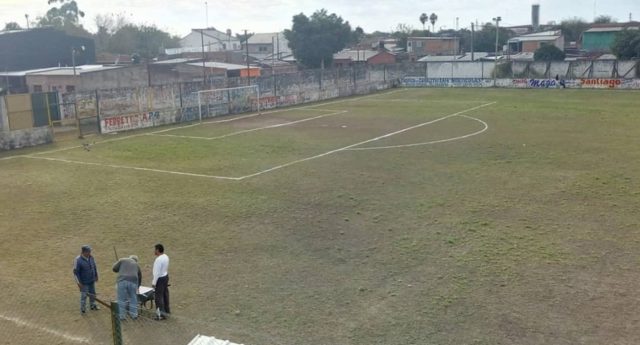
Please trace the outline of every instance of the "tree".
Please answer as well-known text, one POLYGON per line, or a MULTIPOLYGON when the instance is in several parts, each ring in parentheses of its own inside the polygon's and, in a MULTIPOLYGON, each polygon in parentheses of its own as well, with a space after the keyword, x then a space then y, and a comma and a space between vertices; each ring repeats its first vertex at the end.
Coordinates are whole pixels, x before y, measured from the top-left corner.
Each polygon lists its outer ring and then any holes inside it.
POLYGON ((636 58, 640 58, 640 30, 633 30, 627 29, 617 33, 611 48, 613 53, 621 60, 628 60, 636 58))
POLYGON ((44 17, 40 17, 38 25, 41 26, 53 26, 59 28, 63 28, 70 25, 75 26, 79 26, 79 18, 85 16, 84 12, 80 10, 76 1, 74 0, 48 0, 48 5, 60 3, 60 7, 53 7, 48 10, 44 17))
POLYGON ((9 22, 7 23, 6 23, 4 28, 3 31, 17 30, 21 30, 22 29, 18 23, 14 22, 9 22))
POLYGON ((599 15, 601 16, 597 16, 594 20, 594 24, 603 24, 614 23, 616 22, 611 16, 607 15, 599 15))
POLYGON ((118 30, 110 39, 108 45, 108 51, 112 53, 125 54, 131 54, 138 53, 141 58, 151 59, 164 54, 164 49, 169 48, 174 48, 179 46, 179 38, 170 36, 168 33, 158 29, 154 26, 147 26, 143 25, 139 26, 128 24, 118 30))
POLYGON ((396 39, 397 41, 397 46, 406 50, 407 48, 407 43, 408 37, 412 36, 413 29, 414 28, 407 24, 400 23, 396 26, 396 30, 392 33, 392 37, 396 39))
POLYGON ((308 67, 317 67, 329 65, 333 59, 333 54, 345 48, 352 37, 351 27, 348 21, 345 22, 342 18, 334 13, 328 14, 327 9, 321 9, 314 13, 309 17, 301 13, 293 17, 293 21, 292 28, 284 30, 284 34, 295 57, 300 63, 308 67))
POLYGON ((575 42, 579 41, 582 34, 585 31, 589 28, 589 24, 580 18, 574 17, 575 18, 566 19, 561 22, 560 27, 562 32, 565 36, 565 40, 569 42, 575 42))
POLYGON ((432 25, 432 32, 435 32, 435 23, 437 22, 438 18, 438 16, 434 13, 432 13, 429 18, 430 21, 432 25))
POLYGON ((425 23, 429 20, 429 16, 425 13, 422 13, 419 18, 420 22, 422 23, 423 29, 424 31, 425 29, 425 23))
MULTIPOLYGON (((496 26, 491 23, 486 23, 482 28, 482 29, 475 32, 474 43, 474 50, 477 52, 495 52, 496 30, 496 26)), ((499 29, 499 40, 498 45, 501 46, 505 45, 510 38, 515 34, 510 30, 501 26, 499 29)))
POLYGON ((364 31, 362 28, 358 26, 351 32, 350 44, 355 44, 357 45, 362 39, 365 35, 364 31))
POLYGON ((554 45, 550 44, 546 44, 537 49, 534 54, 534 60, 537 61, 551 62, 552 61, 564 61, 566 54, 560 49, 554 45))

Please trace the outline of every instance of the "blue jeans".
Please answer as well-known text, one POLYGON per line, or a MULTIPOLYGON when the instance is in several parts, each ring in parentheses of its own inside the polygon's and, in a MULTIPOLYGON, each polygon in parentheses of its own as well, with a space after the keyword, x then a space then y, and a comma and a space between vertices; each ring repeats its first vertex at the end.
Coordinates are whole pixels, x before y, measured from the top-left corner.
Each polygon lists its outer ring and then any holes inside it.
POLYGON ((82 284, 80 301, 80 305, 81 311, 85 311, 86 309, 86 299, 88 295, 90 302, 90 306, 94 306, 96 305, 95 296, 96 295, 95 288, 95 282, 88 284, 82 284))
POLYGON ((138 304, 137 293, 138 287, 137 283, 135 283, 128 281, 119 281, 117 284, 117 295, 119 311, 119 318, 125 320, 128 303, 128 308, 129 314, 133 319, 137 318, 138 314, 138 304))

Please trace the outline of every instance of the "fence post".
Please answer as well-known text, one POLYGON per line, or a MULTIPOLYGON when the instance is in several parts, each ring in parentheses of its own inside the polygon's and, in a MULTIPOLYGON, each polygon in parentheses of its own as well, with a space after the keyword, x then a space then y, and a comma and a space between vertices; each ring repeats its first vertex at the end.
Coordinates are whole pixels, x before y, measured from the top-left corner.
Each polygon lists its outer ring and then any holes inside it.
POLYGON ((99 92, 96 88, 95 92, 96 112, 97 125, 98 133, 100 134, 102 133, 101 128, 101 122, 100 109, 99 100, 100 102, 99 96, 99 92))
POLYGON ((122 333, 121 324, 119 316, 119 307, 117 302, 113 301, 111 303, 111 313, 112 325, 113 345, 124 345, 122 338, 122 333))

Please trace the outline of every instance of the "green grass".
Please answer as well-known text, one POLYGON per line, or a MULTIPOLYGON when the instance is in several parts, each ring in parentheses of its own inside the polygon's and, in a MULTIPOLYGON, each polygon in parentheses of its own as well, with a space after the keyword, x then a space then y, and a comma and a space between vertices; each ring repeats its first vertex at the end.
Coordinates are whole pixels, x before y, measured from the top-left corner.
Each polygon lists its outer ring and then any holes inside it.
MULTIPOLYGON (((83 243, 92 243, 102 278, 97 290, 105 296, 114 296, 113 245, 121 255, 139 254, 146 285, 150 285, 153 243, 164 242, 171 260, 173 318, 161 326, 150 323, 125 325, 125 342, 151 345, 158 336, 170 343, 185 343, 198 332, 246 344, 571 344, 637 343, 640 339, 637 327, 640 228, 637 213, 640 194, 639 93, 604 90, 514 90, 412 89, 315 107, 349 112, 311 121, 214 140, 204 140, 146 135, 94 145, 90 152, 77 148, 41 156, 101 164, 92 166, 23 158, 0 161, 0 252, 0 288, 17 297, 0 299, 0 313, 105 344, 110 343, 108 314, 101 312, 82 318, 77 314, 77 293, 70 274, 72 260, 83 243), (464 140, 399 149, 339 152, 239 181, 231 181, 116 168, 112 165, 238 177, 317 155, 493 101, 494 105, 465 113, 490 125, 486 132, 464 140)), ((177 129, 163 134, 212 137, 328 113, 306 109, 270 114, 229 122, 177 129)), ((365 145, 369 147, 412 144, 456 137, 483 129, 480 123, 464 117, 455 117, 365 145)), ((32 331, 0 318, 0 326, 13 342, 41 344, 65 340, 32 331)), ((10 154, 32 154, 79 143, 61 141, 54 145, 10 154)))

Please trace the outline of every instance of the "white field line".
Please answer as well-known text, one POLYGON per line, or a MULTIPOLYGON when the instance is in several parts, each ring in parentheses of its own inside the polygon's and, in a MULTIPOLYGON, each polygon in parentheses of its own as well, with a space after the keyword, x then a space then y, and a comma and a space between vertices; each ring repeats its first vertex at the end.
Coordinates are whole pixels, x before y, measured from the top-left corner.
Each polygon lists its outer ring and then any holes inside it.
POLYGON ((142 171, 161 173, 185 176, 229 180, 238 180, 240 179, 235 177, 219 176, 202 174, 165 170, 148 168, 129 166, 107 164, 87 162, 63 159, 59 158, 44 157, 22 156, 25 158, 43 160, 66 163, 71 164, 76 164, 92 166, 107 167, 117 169, 124 169, 142 171))
MULTIPOLYGON (((56 149, 47 151, 39 152, 27 155, 23 155, 23 157, 27 157, 39 155, 43 155, 65 151, 84 147, 81 145, 76 145, 78 146, 63 147, 65 148, 56 149)), ((124 140, 145 135, 144 133, 140 133, 142 134, 138 134, 121 137, 117 138, 109 139, 92 143, 91 146, 101 144, 118 141, 124 140)))
POLYGON ((77 343, 82 343, 91 344, 91 341, 87 338, 70 335, 66 333, 49 328, 37 325, 21 319, 14 317, 4 315, 0 313, 0 319, 12 322, 20 326, 21 326, 41 331, 64 339, 70 341, 77 343))
POLYGON ((388 146, 374 147, 352 148, 346 150, 352 151, 375 150, 390 149, 399 148, 403 148, 435 144, 448 142, 460 140, 475 136, 480 134, 486 131, 489 127, 487 123, 479 119, 472 117, 464 115, 459 115, 459 116, 468 118, 472 120, 477 121, 483 124, 484 128, 478 131, 465 135, 452 138, 444 139, 433 141, 428 142, 418 143, 399 145, 388 146))
POLYGON ((238 180, 242 180, 260 175, 280 169, 296 164, 326 156, 343 151, 372 142, 386 138, 411 130, 418 128, 441 121, 454 116, 458 116, 468 112, 472 111, 495 104, 496 102, 491 102, 474 107, 451 114, 445 116, 431 121, 426 122, 389 133, 370 139, 327 152, 317 155, 294 161, 267 169, 256 173, 239 177, 238 180))
POLYGON ((391 99, 387 100, 383 99, 375 99, 370 101, 383 102, 401 102, 430 103, 453 103, 457 104, 462 103, 487 103, 487 100, 443 100, 426 98, 424 99, 410 99, 400 98, 391 99))
POLYGON ((221 139, 233 136, 256 131, 287 126, 322 118, 347 113, 347 111, 343 110, 341 111, 337 111, 333 113, 325 114, 309 118, 288 122, 277 124, 256 128, 238 131, 219 136, 213 137, 187 136, 180 135, 160 134, 153 134, 151 135, 160 136, 173 137, 193 139, 208 140, 214 140, 221 139))
POLYGON ((11 156, 0 158, 0 161, 4 160, 8 160, 18 158, 23 157, 23 155, 17 155, 15 156, 11 156))

